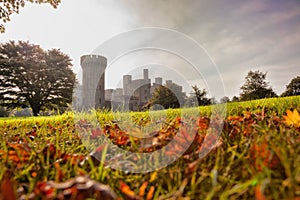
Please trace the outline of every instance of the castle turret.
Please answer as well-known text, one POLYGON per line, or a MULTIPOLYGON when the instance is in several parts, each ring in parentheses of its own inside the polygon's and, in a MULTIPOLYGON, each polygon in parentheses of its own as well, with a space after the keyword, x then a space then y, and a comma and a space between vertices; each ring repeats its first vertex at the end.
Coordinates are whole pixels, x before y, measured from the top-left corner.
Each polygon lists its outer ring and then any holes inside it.
POLYGON ((156 77, 155 80, 155 84, 160 85, 162 85, 162 78, 160 77, 156 77))
POLYGON ((130 87, 132 80, 132 76, 130 75, 124 75, 123 78, 123 83, 124 95, 129 95, 131 91, 130 92, 130 87))
POLYGON ((81 65, 83 73, 83 81, 82 79, 83 85, 83 99, 82 104, 83 102, 83 107, 87 109, 94 108, 100 108, 104 107, 105 101, 105 71, 107 64, 107 60, 105 57, 98 55, 83 55, 85 56, 81 56, 81 65))
POLYGON ((149 78, 149 73, 148 69, 143 69, 143 76, 144 80, 148 80, 149 78))
POLYGON ((167 87, 172 85, 173 84, 172 80, 166 80, 166 85, 167 87))

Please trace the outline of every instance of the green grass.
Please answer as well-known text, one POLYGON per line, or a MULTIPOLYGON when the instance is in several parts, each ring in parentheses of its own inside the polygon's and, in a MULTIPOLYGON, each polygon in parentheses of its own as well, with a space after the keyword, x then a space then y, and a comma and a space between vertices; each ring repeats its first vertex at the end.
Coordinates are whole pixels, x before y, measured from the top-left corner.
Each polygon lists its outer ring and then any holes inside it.
MULTIPOLYGON (((300 128, 287 126, 284 122, 282 117, 288 109, 296 109, 300 112, 300 96, 294 97, 276 98, 226 104, 221 110, 226 108, 225 125, 220 137, 222 144, 211 151, 208 155, 201 159, 192 151, 166 167, 152 172, 134 174, 109 168, 105 163, 99 164, 89 157, 89 147, 98 146, 90 139, 83 140, 81 133, 85 130, 87 135, 91 133, 89 128, 83 129, 78 128, 79 121, 85 118, 84 125, 103 127, 118 124, 122 130, 128 132, 134 125, 144 131, 149 132, 166 128, 176 129, 175 118, 180 117, 192 131, 196 130, 196 119, 200 116, 210 116, 213 111, 220 111, 215 106, 208 106, 196 108, 171 109, 164 111, 142 112, 112 112, 72 113, 49 117, 5 118, 0 120, 0 181, 10 172, 15 188, 23 187, 25 195, 32 193, 36 190, 38 182, 53 180, 59 182, 66 181, 75 176, 85 174, 92 179, 103 183, 111 187, 118 197, 126 199, 126 194, 121 190, 119 181, 126 183, 134 193, 138 194, 142 184, 148 182, 145 197, 151 187, 155 187, 153 199, 175 199, 183 196, 189 199, 255 199, 260 191, 268 199, 282 199, 300 196, 300 128), (26 147, 28 156, 24 161, 15 162, 13 157, 9 157, 8 153, 12 150, 11 145, 17 144, 26 147), (71 161, 75 154, 89 159, 83 164, 71 161), (234 122, 228 119, 232 116, 240 116, 234 122), (52 151, 49 145, 53 145, 56 149, 52 151)), ((111 153, 103 151, 99 158, 109 161, 111 153)), ((198 130, 197 134, 201 137, 206 134, 206 130, 198 130)), ((21 149, 16 156, 20 159, 23 155, 21 149)), ((125 145, 124 149, 129 149, 125 145)))

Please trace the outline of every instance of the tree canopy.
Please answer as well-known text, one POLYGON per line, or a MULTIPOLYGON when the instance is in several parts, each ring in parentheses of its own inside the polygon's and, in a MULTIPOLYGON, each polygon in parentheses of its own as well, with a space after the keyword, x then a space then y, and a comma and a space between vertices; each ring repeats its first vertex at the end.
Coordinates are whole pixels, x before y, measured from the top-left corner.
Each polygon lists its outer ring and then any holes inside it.
POLYGON ((159 86, 159 87, 155 89, 150 100, 149 101, 147 106, 149 107, 150 106, 159 105, 165 108, 179 108, 184 102, 185 98, 185 94, 181 92, 175 91, 165 86, 159 86))
POLYGON ((290 83, 286 86, 286 90, 285 91, 281 96, 293 96, 300 95, 300 76, 296 76, 298 77, 293 78, 290 83))
POLYGON ((192 85, 193 93, 196 97, 198 102, 198 106, 203 106, 212 104, 211 103, 211 99, 210 99, 206 97, 207 93, 207 92, 204 88, 203 90, 199 89, 195 84, 193 87, 192 85))
POLYGON ((252 71, 250 70, 245 78, 246 81, 245 81, 244 85, 240 88, 242 91, 240 98, 242 100, 251 100, 265 98, 274 97, 278 96, 276 94, 271 87, 270 87, 268 82, 266 82, 266 77, 267 73, 260 72, 259 70, 255 71, 252 71))
POLYGON ((67 107, 72 101, 72 97, 75 80, 75 75, 71 68, 72 67, 71 60, 68 55, 62 53, 59 49, 43 50, 40 46, 21 41, 17 42, 11 41, 7 43, 0 44, 0 102, 2 102, 3 106, 12 109, 18 107, 31 107, 34 115, 38 115, 41 110, 46 109, 62 109, 67 107))
MULTIPOLYGON (((48 3, 54 7, 55 9, 61 1, 62 0, 1 0, 0 3, 0 20, 4 23, 10 21, 10 15, 12 15, 14 13, 19 13, 20 8, 25 6, 25 4, 29 2, 32 3, 42 4, 43 3, 48 3)), ((5 30, 4 24, 0 23, 0 33, 3 33, 5 30)))
POLYGON ((235 96, 233 96, 231 100, 231 102, 238 102, 239 101, 239 97, 235 96))
POLYGON ((220 103, 226 103, 230 102, 230 101, 229 97, 225 96, 220 99, 220 103))

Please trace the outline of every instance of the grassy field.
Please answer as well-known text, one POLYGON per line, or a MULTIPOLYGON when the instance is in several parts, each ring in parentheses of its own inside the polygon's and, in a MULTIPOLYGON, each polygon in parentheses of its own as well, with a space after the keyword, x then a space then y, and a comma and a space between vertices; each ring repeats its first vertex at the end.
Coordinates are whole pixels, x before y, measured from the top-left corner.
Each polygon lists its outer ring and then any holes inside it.
POLYGON ((0 199, 7 197, 11 199, 129 199, 283 199, 300 198, 300 117, 296 111, 300 111, 300 96, 283 98, 265 99, 245 102, 231 103, 221 106, 210 106, 195 108, 172 109, 164 111, 118 113, 94 111, 90 113, 68 113, 58 116, 44 117, 10 118, 0 119, 0 178, 1 182, 0 199), (167 167, 162 167, 161 163, 167 163, 167 167), (155 158, 155 152, 161 152, 155 158), (144 139, 139 136, 148 137, 144 139))

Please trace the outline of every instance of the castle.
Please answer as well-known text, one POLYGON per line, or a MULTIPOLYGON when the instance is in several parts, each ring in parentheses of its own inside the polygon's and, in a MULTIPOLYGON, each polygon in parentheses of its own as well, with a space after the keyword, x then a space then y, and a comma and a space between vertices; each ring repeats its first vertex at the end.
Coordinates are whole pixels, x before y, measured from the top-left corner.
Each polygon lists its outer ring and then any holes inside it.
MULTIPOLYGON (((107 64, 107 60, 105 57, 98 55, 85 55, 81 57, 80 63, 82 68, 82 86, 77 87, 77 95, 80 95, 82 98, 78 101, 80 105, 79 106, 86 109, 95 108, 111 108, 115 109, 120 108, 127 110, 137 111, 142 109, 144 105, 148 102, 156 88, 160 87, 163 83, 163 79, 160 77, 156 77, 154 82, 152 85, 149 76, 149 69, 143 69, 143 78, 139 79, 132 79, 132 75, 123 75, 123 88, 109 89, 105 89, 105 71, 107 64)), ((182 92, 182 87, 172 82, 172 80, 167 80, 165 86, 169 88, 176 93, 182 92)))

